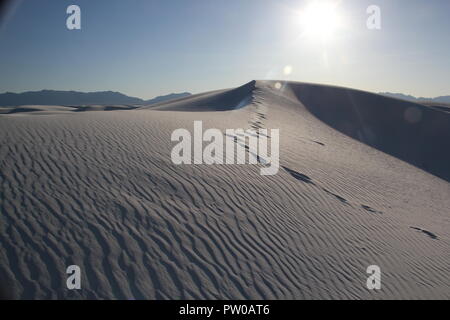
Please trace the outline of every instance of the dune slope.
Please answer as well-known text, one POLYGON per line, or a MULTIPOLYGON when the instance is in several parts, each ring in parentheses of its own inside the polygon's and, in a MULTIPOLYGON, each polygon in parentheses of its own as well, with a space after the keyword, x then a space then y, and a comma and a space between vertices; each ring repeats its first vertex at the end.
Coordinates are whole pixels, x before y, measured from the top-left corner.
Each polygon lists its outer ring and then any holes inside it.
POLYGON ((450 129, 447 114, 433 109, 408 112, 417 105, 348 89, 297 83, 284 83, 281 87, 270 81, 254 81, 238 88, 196 95, 166 104, 126 110, 72 112, 63 108, 52 113, 48 108, 0 115, 0 282, 5 293, 14 298, 119 299, 354 299, 449 298, 450 235, 448 165, 442 162, 448 155, 442 147, 450 129), (280 129, 280 172, 274 176, 260 176, 260 165, 173 165, 170 158, 172 131, 179 128, 192 129, 194 120, 202 120, 204 128, 257 128, 280 129), (366 288, 366 267, 379 264, 382 271, 382 291, 371 291, 366 288), (80 266, 82 273, 82 289, 73 291, 66 289, 66 267, 73 264, 80 266), (434 132, 429 122, 439 121, 434 132), (434 175, 413 165, 422 165, 434 175))
POLYGON ((401 100, 388 98, 383 96, 355 90, 319 85, 306 85, 299 83, 290 83, 289 85, 297 98, 307 107, 310 112, 334 128, 348 135, 380 150, 406 161, 450 182, 450 150, 449 146, 450 136, 450 114, 440 110, 422 105, 401 100))

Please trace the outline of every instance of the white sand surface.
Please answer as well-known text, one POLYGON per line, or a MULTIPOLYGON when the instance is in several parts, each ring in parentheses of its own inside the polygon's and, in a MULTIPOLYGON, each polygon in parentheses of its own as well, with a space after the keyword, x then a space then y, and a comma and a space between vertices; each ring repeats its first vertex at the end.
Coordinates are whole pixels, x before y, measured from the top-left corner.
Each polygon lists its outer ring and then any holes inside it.
POLYGON ((238 88, 191 96, 168 103, 128 110, 94 107, 79 111, 69 107, 27 107, 0 115, 0 281, 9 297, 35 299, 205 299, 413 299, 450 298, 450 165, 449 158, 450 114, 427 107, 350 89, 295 83, 282 83, 279 90, 272 81, 256 81, 238 88), (280 130, 280 172, 274 176, 260 176, 260 165, 174 165, 171 160, 171 133, 178 128, 192 129, 194 120, 202 120, 204 128, 250 128, 258 126, 280 130), (373 292, 366 288, 366 267, 377 264, 382 269, 382 290, 373 292), (82 271, 82 290, 69 291, 66 287, 66 266, 78 264, 82 271))

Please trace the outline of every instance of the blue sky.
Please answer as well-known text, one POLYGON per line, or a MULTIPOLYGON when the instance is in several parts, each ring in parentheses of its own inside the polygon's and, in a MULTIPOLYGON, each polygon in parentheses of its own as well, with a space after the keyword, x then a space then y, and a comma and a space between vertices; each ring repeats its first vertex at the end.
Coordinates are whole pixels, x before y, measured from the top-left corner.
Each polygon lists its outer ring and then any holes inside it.
POLYGON ((300 27, 298 12, 308 6, 308 0, 164 0, 160 1, 140 0, 41 0, 37 1, 23 0, 17 5, 0 27, 0 92, 17 92, 46 89, 87 91, 112 90, 147 99, 162 94, 185 91, 194 93, 237 86, 254 79, 280 79, 341 85, 376 92, 383 91, 400 92, 417 96, 437 96, 450 94, 450 0, 341 0, 336 9, 343 23, 326 42, 305 37, 300 27), (75 3, 81 7, 81 30, 67 30, 66 25, 66 7, 75 3), (382 30, 368 30, 366 8, 373 3, 380 7, 382 16, 382 30), (291 72, 286 75, 286 65, 291 72))

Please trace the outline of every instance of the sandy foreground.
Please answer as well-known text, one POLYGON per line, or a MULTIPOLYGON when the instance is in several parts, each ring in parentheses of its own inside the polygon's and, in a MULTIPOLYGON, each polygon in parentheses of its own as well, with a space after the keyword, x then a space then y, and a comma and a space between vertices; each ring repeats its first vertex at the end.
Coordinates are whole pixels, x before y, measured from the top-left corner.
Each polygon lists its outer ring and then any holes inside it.
POLYGON ((80 110, 74 107, 37 106, 3 109, 0 118, 0 279, 5 296, 15 298, 40 299, 341 299, 450 299, 450 113, 431 108, 355 90, 299 83, 256 81, 235 89, 221 90, 180 99, 170 103, 136 108, 94 106, 80 110), (192 129, 195 120, 202 120, 205 129, 257 128, 280 129, 280 170, 276 176, 260 176, 260 165, 173 165, 170 156, 172 148, 171 133, 178 128, 192 129), (73 264, 80 266, 82 273, 82 290, 68 290, 66 268, 73 264), (382 290, 367 290, 368 265, 379 265, 382 271, 382 290))

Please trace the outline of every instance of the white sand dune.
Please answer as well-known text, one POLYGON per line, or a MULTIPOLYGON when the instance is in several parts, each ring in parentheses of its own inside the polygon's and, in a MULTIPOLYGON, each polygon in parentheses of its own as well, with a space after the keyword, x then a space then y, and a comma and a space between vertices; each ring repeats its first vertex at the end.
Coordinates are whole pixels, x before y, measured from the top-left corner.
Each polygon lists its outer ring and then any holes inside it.
POLYGON ((280 83, 258 80, 235 89, 217 91, 184 98, 168 103, 128 110, 74 112, 71 107, 29 107, 0 115, 0 211, 0 281, 6 294, 13 298, 122 299, 412 299, 450 298, 450 187, 449 160, 450 114, 416 104, 349 89, 300 83, 280 83), (259 165, 173 165, 170 158, 172 131, 178 128, 192 129, 194 120, 202 120, 205 128, 256 128, 280 129, 280 172, 274 176, 260 176, 259 165), (82 268, 82 290, 71 291, 66 288, 66 266, 77 264, 82 268), (366 267, 379 264, 382 271, 382 290, 373 292, 366 288, 366 267))

